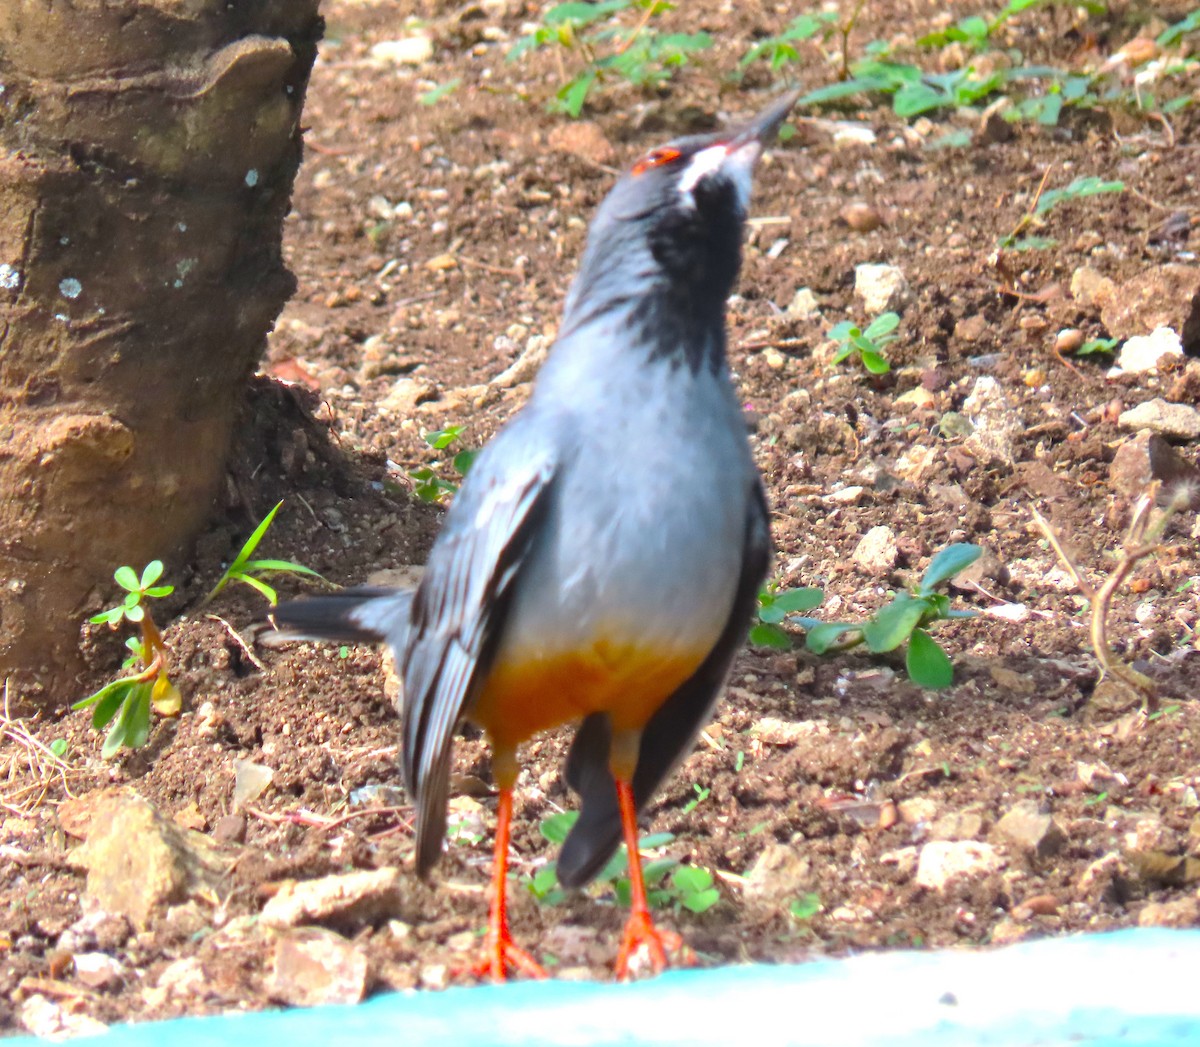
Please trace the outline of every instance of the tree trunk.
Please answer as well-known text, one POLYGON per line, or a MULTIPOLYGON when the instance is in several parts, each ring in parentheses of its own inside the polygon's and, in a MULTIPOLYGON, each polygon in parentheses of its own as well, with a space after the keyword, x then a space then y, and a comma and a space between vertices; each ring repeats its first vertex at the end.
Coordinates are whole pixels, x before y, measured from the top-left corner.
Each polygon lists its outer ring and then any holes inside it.
POLYGON ((281 259, 281 229, 299 160, 301 107, 321 28, 316 0, 72 0, 0 0, 0 680, 12 679, 18 696, 64 701, 78 669, 81 615, 118 565, 177 559, 208 518, 221 482, 236 408, 272 324, 295 283, 281 259))

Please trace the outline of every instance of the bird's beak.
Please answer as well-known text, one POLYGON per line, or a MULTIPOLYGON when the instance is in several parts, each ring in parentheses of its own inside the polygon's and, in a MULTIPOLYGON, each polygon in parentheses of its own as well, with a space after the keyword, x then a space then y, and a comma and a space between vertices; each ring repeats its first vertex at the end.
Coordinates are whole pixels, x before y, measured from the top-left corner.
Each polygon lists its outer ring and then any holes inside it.
POLYGON ((760 151, 774 136, 801 95, 801 90, 797 89, 787 93, 769 106, 733 135, 727 143, 727 150, 732 153, 747 145, 757 144, 760 151))

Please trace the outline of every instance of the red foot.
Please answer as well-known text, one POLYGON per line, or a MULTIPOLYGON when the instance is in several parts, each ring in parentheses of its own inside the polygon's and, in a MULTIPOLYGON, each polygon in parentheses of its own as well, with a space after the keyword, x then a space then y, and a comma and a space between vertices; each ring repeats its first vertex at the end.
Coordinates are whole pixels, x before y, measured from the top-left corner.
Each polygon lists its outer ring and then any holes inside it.
POLYGON ((538 964, 528 952, 516 945, 508 935, 496 935, 489 933, 485 941, 483 957, 469 969, 471 973, 480 978, 489 977, 498 983, 507 981, 509 968, 536 979, 544 979, 549 976, 542 966, 538 964))
MULTIPOLYGON (((648 956, 650 966, 654 974, 660 974, 668 966, 667 953, 680 952, 684 947, 683 938, 675 932, 656 928, 648 911, 633 910, 626 925, 622 943, 615 966, 616 978, 623 980, 629 977, 630 962, 643 949, 648 956)), ((686 964, 691 964, 691 958, 685 955, 682 961, 686 964)))

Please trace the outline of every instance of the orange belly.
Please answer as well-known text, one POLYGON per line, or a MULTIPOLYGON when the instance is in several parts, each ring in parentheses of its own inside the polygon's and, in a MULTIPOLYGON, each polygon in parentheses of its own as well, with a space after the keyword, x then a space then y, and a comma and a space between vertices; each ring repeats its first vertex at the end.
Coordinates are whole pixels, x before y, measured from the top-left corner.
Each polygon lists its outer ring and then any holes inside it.
POLYGON ((508 657, 494 667, 469 718, 485 729, 497 747, 511 749, 540 732, 600 711, 609 713, 615 730, 640 730, 673 692, 694 673, 709 651, 666 651, 638 645, 601 640, 584 649, 523 657, 508 657))

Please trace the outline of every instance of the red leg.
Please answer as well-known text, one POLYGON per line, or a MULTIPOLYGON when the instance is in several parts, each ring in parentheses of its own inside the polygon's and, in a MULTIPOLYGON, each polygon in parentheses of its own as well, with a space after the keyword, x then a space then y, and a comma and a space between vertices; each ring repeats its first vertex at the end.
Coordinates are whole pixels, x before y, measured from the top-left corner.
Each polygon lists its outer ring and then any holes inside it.
POLYGON ((506 899, 508 855, 512 809, 512 786, 501 788, 499 793, 492 882, 492 898, 488 930, 484 945, 484 955, 480 962, 472 968, 472 973, 481 977, 489 975, 496 982, 506 981, 509 966, 534 978, 547 978, 545 970, 525 951, 513 942, 508 925, 506 899))
POLYGON ((618 777, 616 781, 623 833, 628 854, 631 891, 631 913, 626 925, 615 968, 616 975, 620 980, 629 977, 629 961, 641 947, 646 947, 654 973, 661 973, 667 965, 667 950, 676 951, 683 947, 682 938, 674 932, 660 930, 654 926, 648 907, 638 842, 636 802, 630 782, 618 777))

